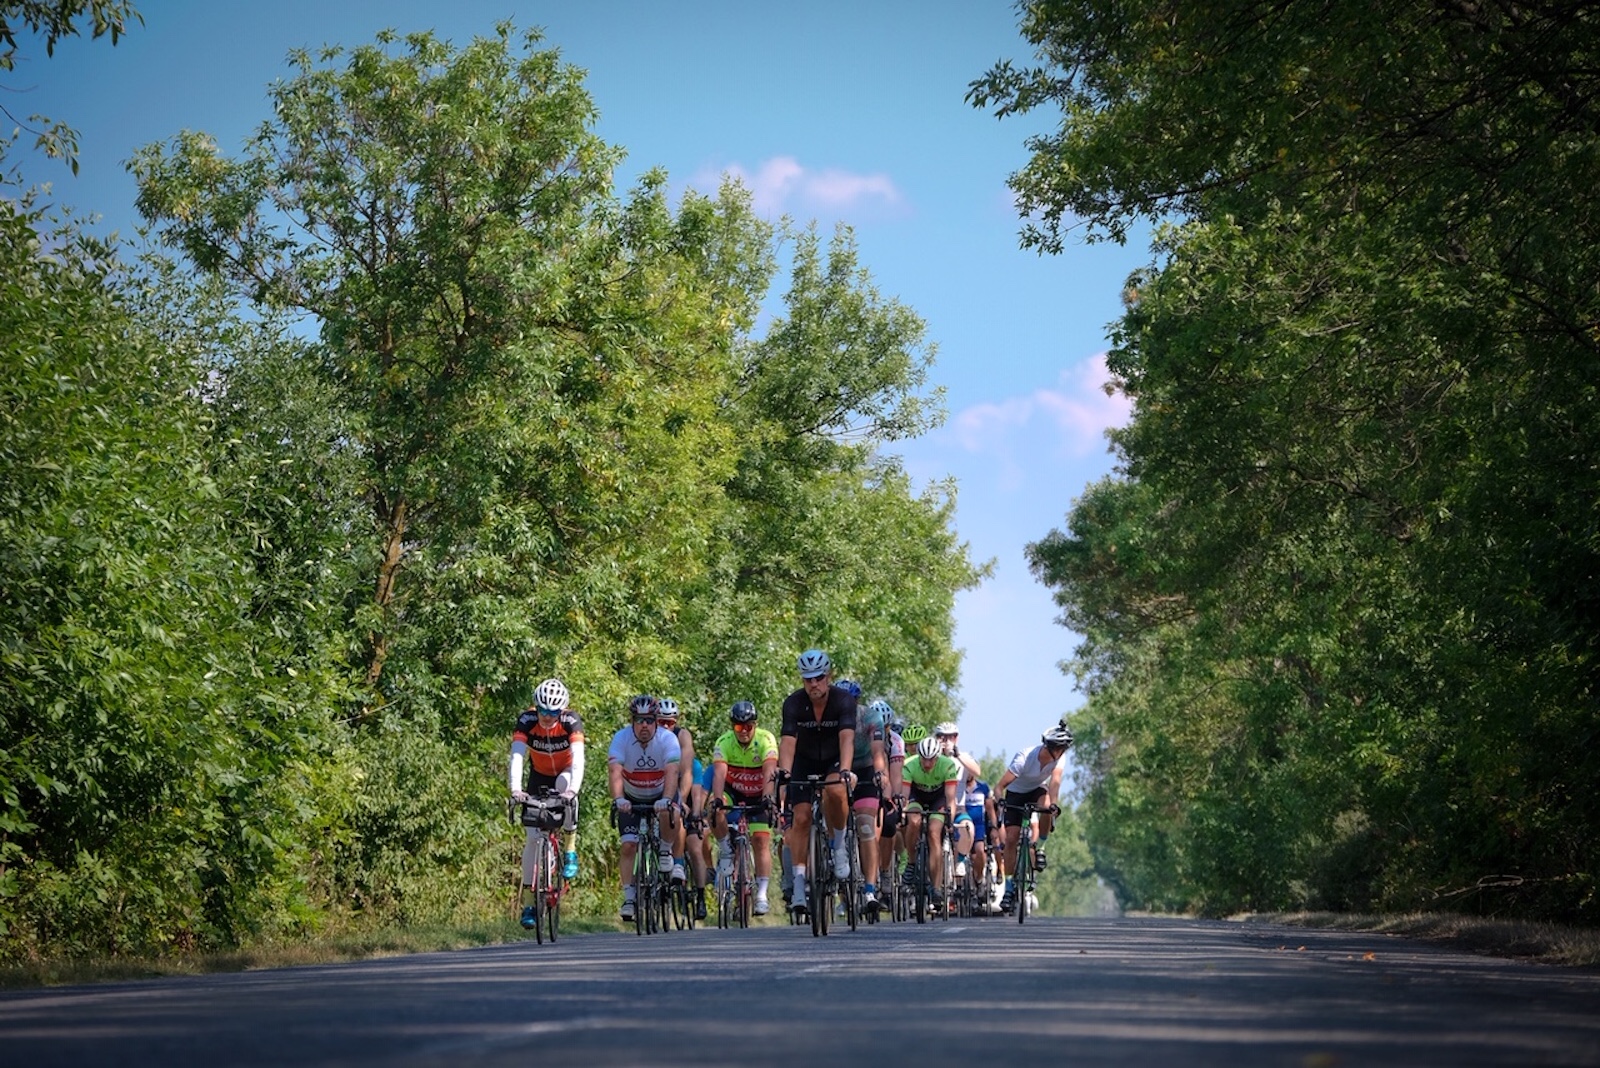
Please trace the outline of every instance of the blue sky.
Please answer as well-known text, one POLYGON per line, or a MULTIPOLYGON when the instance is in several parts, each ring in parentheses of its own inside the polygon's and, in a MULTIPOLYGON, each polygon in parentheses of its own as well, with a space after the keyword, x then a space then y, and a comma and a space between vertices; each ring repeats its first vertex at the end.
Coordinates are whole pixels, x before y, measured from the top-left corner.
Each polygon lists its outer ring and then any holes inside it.
POLYGON ((854 226, 862 260, 883 295, 897 298, 923 316, 939 352, 932 377, 947 390, 948 422, 937 432, 898 450, 919 482, 952 474, 960 483, 957 529, 977 560, 995 560, 995 578, 957 601, 957 642, 965 651, 961 724, 964 748, 1010 752, 1036 741, 1040 730, 1082 699, 1056 667, 1077 638, 1055 623, 1049 593, 1028 574, 1022 548, 1057 525, 1087 484, 1111 470, 1103 430, 1127 418, 1127 402, 1102 392, 1106 326, 1119 315, 1123 280, 1150 257, 1146 247, 1076 244, 1054 258, 1020 250, 1006 177, 1026 161, 1024 140, 1039 120, 997 120, 962 101, 967 85, 1000 58, 1029 59, 1011 4, 997 0, 803 3, 589 0, 415 2, 406 0, 141 0, 144 22, 118 44, 69 38, 48 61, 37 41, 27 41, 0 99, 19 119, 38 112, 73 124, 81 132, 80 174, 20 152, 29 180, 54 182, 54 200, 103 217, 103 229, 134 230, 134 185, 122 166, 137 147, 190 129, 208 132, 233 152, 266 116, 265 87, 287 73, 290 48, 370 43, 378 29, 430 30, 462 44, 504 20, 545 30, 546 43, 583 70, 600 114, 597 132, 628 151, 619 186, 653 165, 666 169, 674 185, 711 189, 722 172, 739 173, 766 212, 854 226))

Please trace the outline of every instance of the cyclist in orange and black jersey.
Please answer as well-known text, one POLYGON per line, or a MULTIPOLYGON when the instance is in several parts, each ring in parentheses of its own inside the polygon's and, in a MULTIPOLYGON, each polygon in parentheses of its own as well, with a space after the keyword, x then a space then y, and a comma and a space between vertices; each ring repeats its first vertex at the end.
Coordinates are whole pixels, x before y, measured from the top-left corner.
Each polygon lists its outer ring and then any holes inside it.
MULTIPOLYGON (((577 792, 581 786, 585 763, 585 741, 581 717, 569 708, 570 694, 560 679, 545 679, 535 691, 535 704, 520 714, 514 730, 507 778, 513 800, 525 802, 531 793, 544 789, 553 790, 566 801, 563 842, 563 878, 572 879, 578 875, 577 842, 577 792), (523 784, 524 763, 528 765, 526 791, 523 784)), ((523 888, 531 887, 534 862, 534 829, 528 828, 522 858, 523 888)), ((532 906, 523 909, 524 927, 535 922, 532 906)))

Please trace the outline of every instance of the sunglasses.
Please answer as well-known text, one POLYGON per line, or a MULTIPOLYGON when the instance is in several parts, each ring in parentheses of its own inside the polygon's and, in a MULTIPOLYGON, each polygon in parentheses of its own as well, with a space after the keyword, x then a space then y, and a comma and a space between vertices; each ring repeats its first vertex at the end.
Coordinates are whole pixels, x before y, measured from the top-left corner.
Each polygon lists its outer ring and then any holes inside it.
POLYGON ((651 716, 636 716, 631 720, 635 724, 645 724, 654 725, 658 722, 657 717, 651 716))
POLYGON ((560 716, 559 710, 546 709, 546 708, 541 707, 537 709, 537 716, 553 718, 560 716))

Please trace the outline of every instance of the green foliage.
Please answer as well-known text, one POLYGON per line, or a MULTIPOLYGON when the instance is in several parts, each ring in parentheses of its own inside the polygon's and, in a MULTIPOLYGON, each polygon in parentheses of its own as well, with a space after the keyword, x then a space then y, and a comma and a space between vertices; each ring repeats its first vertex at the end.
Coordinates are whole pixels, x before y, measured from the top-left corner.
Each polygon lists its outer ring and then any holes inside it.
POLYGON ((12 959, 98 951, 157 952, 334 934, 371 925, 461 923, 504 910, 521 835, 504 817, 505 763, 511 723, 541 677, 563 676, 588 724, 580 907, 607 907, 616 839, 603 828, 604 750, 630 692, 674 693, 707 744, 734 698, 755 696, 770 713, 792 684, 794 651, 824 641, 866 684, 930 720, 948 716, 959 660, 950 643, 953 594, 982 577, 952 533, 953 486, 917 493, 883 446, 933 426, 941 415, 921 319, 875 291, 848 234, 797 233, 783 312, 759 338, 754 331, 776 271, 778 237, 738 186, 668 204, 659 172, 618 198, 609 184, 619 152, 591 134, 594 111, 576 71, 507 28, 458 50, 426 33, 294 58, 295 74, 272 88, 273 116, 235 159, 195 132, 138 153, 141 208, 182 263, 150 252, 130 264, 66 226, 52 233, 29 193, 4 202, 0 482, 6 550, 0 557, 0 954, 12 959))
MULTIPOLYGON (((0 72, 13 72, 17 66, 18 31, 43 37, 46 56, 52 56, 56 45, 64 37, 79 35, 81 16, 88 15, 93 38, 108 36, 114 46, 132 21, 143 21, 128 0, 4 0, 0 5, 0 72)), ((28 128, 36 135, 35 148, 49 157, 66 160, 74 175, 78 174, 77 131, 64 123, 39 115, 30 115, 28 121, 40 128, 28 128)), ((8 108, 0 102, 0 114, 12 121, 17 121, 8 108)))
POLYGON ((1600 556, 1594 366, 1600 310, 1593 69, 1600 29, 1587 9, 1329 5, 1268 13, 1240 4, 1177 19, 1163 6, 1084 3, 1028 4, 1022 27, 1043 61, 1035 71, 1001 66, 973 87, 972 99, 1006 113, 1059 106, 1060 129, 1033 142, 1034 158, 1012 181, 1032 223, 1023 242, 1055 251, 1072 224, 1120 241, 1138 218, 1158 221, 1155 265, 1131 280, 1109 363, 1136 401, 1134 421, 1115 437, 1123 468, 1075 503, 1068 526, 1031 547, 1033 565, 1084 638, 1076 667, 1092 698, 1078 720, 1086 822, 1097 860, 1128 903, 1215 912, 1262 907, 1410 908, 1438 902, 1577 919, 1594 915, 1597 860, 1592 843, 1600 556))

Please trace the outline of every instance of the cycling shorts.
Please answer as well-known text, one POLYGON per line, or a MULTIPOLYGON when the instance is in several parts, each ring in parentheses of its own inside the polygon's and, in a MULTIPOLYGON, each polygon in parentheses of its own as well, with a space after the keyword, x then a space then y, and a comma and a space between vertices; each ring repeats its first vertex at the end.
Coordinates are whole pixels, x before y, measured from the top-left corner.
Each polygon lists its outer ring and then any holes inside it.
POLYGON ((910 792, 910 801, 907 807, 907 812, 927 812, 930 819, 944 820, 945 816, 943 811, 945 798, 942 790, 923 791, 913 786, 910 792))
POLYGON ((632 807, 628 813, 616 812, 617 825, 621 841, 635 843, 639 840, 638 828, 642 818, 647 813, 658 817, 657 834, 661 833, 662 826, 659 817, 654 808, 655 801, 640 801, 628 797, 632 807))
POLYGON ((881 791, 873 779, 875 769, 870 764, 864 768, 853 768, 857 781, 851 795, 851 804, 853 809, 867 811, 876 811, 882 799, 881 791))
POLYGON ((880 833, 882 838, 891 839, 898 832, 901 821, 900 810, 894 805, 884 805, 881 810, 883 814, 880 833))
POLYGON ((1027 817, 1023 809, 1016 807, 1025 804, 1038 804, 1044 797, 1046 792, 1043 786, 1023 793, 1015 793, 1008 790, 1003 797, 1000 809, 1000 822, 1002 827, 1013 826, 1020 827, 1027 817))
POLYGON ((730 790, 724 790, 724 803, 729 807, 723 812, 730 824, 736 823, 743 809, 748 820, 748 829, 751 834, 770 832, 772 828, 767 810, 762 806, 762 795, 743 795, 730 790))
POLYGON ((811 804, 814 799, 814 788, 798 780, 812 775, 825 776, 838 774, 840 766, 837 759, 830 764, 808 761, 796 756, 791 774, 791 780, 787 787, 786 804, 791 807, 802 804, 811 804))

